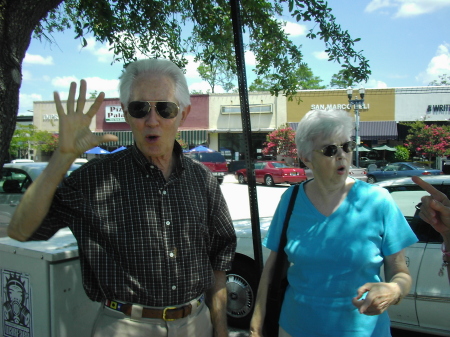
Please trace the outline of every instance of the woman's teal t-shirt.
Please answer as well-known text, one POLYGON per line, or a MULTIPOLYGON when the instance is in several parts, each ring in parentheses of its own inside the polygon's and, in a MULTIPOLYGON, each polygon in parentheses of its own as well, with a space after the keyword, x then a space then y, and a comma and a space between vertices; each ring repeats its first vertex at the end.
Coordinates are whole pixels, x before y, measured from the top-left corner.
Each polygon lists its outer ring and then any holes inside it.
MULTIPOLYGON (((370 336, 377 337, 390 336, 390 322, 387 312, 377 316, 368 316, 360 313, 352 303, 352 298, 356 296, 358 288, 368 282, 381 282, 380 271, 385 256, 391 255, 416 242, 416 237, 387 190, 356 180, 345 199, 333 214, 327 217, 318 212, 306 195, 302 183, 297 197, 287 232, 288 240, 285 250, 291 263, 288 273, 289 284, 280 316, 280 324, 292 337, 305 336, 316 336, 355 337, 370 336)), ((271 250, 278 251, 281 232, 290 197, 292 193, 292 186, 283 194, 263 244, 271 250)))

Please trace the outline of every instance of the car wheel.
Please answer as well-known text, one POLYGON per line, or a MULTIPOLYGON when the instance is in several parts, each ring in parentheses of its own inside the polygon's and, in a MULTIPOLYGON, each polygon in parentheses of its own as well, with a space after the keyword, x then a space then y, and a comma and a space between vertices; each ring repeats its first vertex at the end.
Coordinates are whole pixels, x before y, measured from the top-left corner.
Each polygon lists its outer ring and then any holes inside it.
POLYGON ((275 184, 273 179, 272 176, 268 175, 267 175, 264 180, 265 180, 265 184, 268 186, 274 186, 275 184))
POLYGON ((217 178, 219 185, 223 183, 224 178, 222 176, 221 178, 217 178))
POLYGON ((246 256, 240 255, 236 255, 233 265, 231 270, 227 272, 226 285, 228 297, 227 304, 227 312, 228 324, 233 327, 243 329, 248 329, 253 314, 259 280, 258 274, 256 270, 254 260, 246 256))
POLYGON ((238 177, 238 182, 241 184, 245 184, 245 179, 243 175, 244 174, 239 174, 238 177))
POLYGON ((368 183, 372 184, 376 182, 376 178, 373 176, 368 176, 367 180, 367 184, 368 183))

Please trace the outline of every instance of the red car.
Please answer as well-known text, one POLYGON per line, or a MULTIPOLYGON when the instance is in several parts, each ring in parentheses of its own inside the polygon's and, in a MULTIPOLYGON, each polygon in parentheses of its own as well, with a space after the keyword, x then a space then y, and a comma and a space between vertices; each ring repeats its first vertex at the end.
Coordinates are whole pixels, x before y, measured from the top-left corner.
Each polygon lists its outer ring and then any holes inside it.
MULTIPOLYGON (((291 184, 299 183, 307 179, 304 169, 293 167, 288 165, 282 161, 259 161, 255 163, 255 174, 256 182, 265 184, 268 186, 272 186, 276 184, 286 183, 291 184)), ((235 177, 239 183, 243 184, 247 182, 246 168, 235 171, 235 177)))

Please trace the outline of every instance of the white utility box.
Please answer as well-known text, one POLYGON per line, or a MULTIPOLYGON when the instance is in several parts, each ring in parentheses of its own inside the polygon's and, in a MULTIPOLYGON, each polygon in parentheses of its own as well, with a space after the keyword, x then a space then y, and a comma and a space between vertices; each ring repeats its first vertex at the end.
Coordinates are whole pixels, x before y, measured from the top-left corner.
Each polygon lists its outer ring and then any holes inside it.
POLYGON ((92 327, 101 303, 91 301, 84 292, 82 282, 77 243, 72 233, 67 227, 57 232, 49 241, 18 242, 9 238, 0 238, 0 271, 1 275, 0 284, 1 288, 0 299, 2 310, 0 329, 0 337, 69 337, 90 336, 92 327))

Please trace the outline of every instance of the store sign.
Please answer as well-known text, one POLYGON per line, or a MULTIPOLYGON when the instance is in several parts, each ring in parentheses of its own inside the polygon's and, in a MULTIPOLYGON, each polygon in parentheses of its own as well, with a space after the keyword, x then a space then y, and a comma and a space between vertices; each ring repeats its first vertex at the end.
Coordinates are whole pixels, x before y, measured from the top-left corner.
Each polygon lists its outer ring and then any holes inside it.
MULTIPOLYGON (((352 105, 348 104, 312 104, 311 106, 311 110, 348 110, 352 109, 352 105)), ((364 104, 358 108, 361 110, 367 110, 370 108, 370 104, 364 104)))
POLYGON ((44 123, 46 121, 50 121, 59 120, 59 116, 56 114, 45 114, 43 115, 43 119, 44 123))
POLYGON ((426 114, 437 115, 450 114, 450 104, 445 104, 443 105, 428 105, 427 109, 426 114))
POLYGON ((122 122, 126 122, 125 118, 124 117, 122 108, 119 104, 114 106, 105 106, 105 121, 108 123, 122 122))

